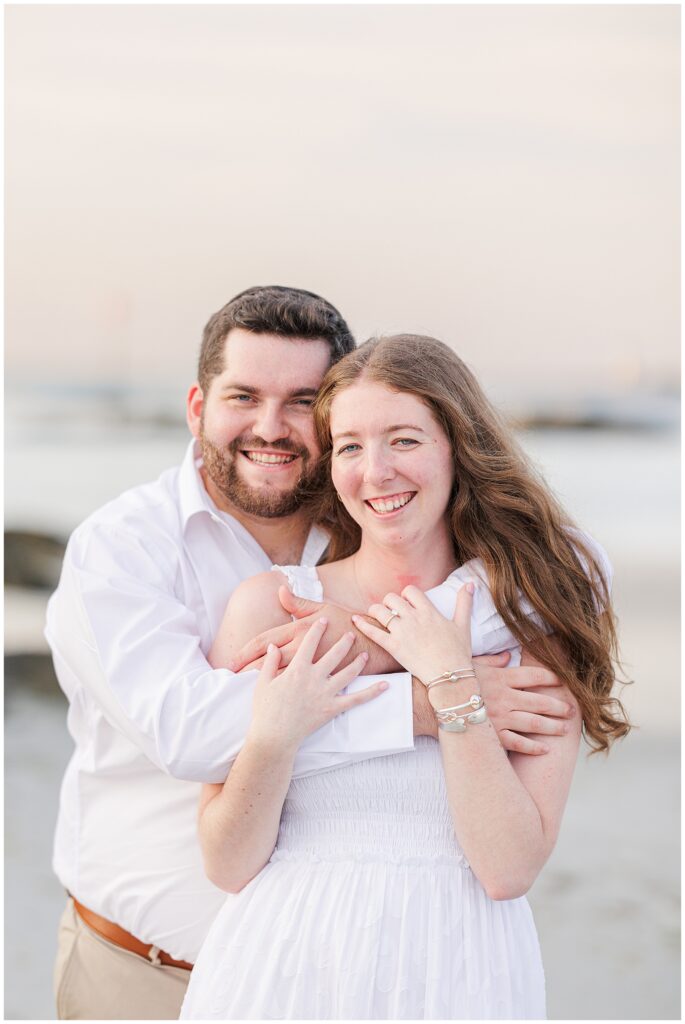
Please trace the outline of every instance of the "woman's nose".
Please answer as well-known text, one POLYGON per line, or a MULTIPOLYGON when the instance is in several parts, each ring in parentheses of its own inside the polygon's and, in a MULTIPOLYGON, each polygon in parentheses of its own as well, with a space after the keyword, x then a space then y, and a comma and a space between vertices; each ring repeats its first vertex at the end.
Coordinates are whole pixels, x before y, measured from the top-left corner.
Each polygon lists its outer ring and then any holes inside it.
POLYGON ((374 486, 378 486, 383 483, 391 479, 396 474, 391 460, 381 451, 367 453, 364 477, 365 482, 374 486))

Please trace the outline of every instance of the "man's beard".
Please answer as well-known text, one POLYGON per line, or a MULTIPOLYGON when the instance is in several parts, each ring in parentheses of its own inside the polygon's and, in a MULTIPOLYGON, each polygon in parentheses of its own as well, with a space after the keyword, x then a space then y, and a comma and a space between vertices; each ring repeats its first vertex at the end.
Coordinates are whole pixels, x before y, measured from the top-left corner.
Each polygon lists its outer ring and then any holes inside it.
POLYGON ((272 442, 267 446, 253 438, 237 438, 223 448, 214 445, 207 437, 201 424, 199 439, 205 471, 218 491, 238 510, 249 515, 264 518, 279 518, 288 516, 302 509, 310 497, 314 483, 319 477, 316 462, 313 466, 311 454, 305 447, 296 447, 284 440, 272 442), (299 479, 291 490, 282 492, 265 488, 250 487, 241 477, 238 470, 238 460, 246 457, 241 454, 245 450, 258 451, 264 447, 271 451, 278 450, 299 456, 302 467, 299 479))

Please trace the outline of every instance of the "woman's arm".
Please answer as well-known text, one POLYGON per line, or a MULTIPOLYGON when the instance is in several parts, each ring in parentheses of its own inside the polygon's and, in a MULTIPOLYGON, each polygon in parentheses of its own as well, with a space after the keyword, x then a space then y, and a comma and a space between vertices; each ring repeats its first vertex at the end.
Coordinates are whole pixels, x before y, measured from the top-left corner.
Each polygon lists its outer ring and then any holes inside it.
MULTIPOLYGON (((543 759, 518 755, 508 757, 491 722, 467 725, 465 733, 438 730, 450 806, 457 836, 473 870, 491 899, 513 899, 526 893, 554 847, 570 785, 580 740, 581 718, 577 710, 563 735, 548 736, 549 753, 543 759)), ((356 626, 377 642, 386 644, 391 652, 426 683, 443 673, 471 666, 470 628, 471 596, 465 586, 459 592, 454 622, 444 619, 418 588, 408 587, 400 595, 388 595, 383 606, 372 606, 369 614, 387 618, 388 605, 401 611, 392 621, 389 634, 359 621, 356 626)), ((479 692, 476 678, 430 687, 429 699, 436 710, 462 705, 479 692)), ((564 689, 564 699, 576 704, 569 691, 564 689)))
MULTIPOLYGON (((310 628, 291 664, 278 674, 280 657, 277 647, 269 649, 255 689, 252 722, 243 747, 223 785, 207 785, 202 788, 199 812, 199 832, 206 873, 214 884, 228 892, 238 892, 264 867, 275 846, 283 803, 290 781, 296 752, 304 738, 337 715, 379 695, 388 686, 381 681, 351 696, 339 694, 361 671, 367 659, 364 653, 343 669, 337 670, 354 642, 353 633, 346 633, 316 662, 317 649, 328 625, 322 618, 310 628)), ((280 580, 277 573, 265 573, 242 584, 234 593, 209 660, 222 657, 233 642, 244 642, 241 633, 268 619, 280 580)))
MULTIPOLYGON (((513 899, 526 893, 543 867, 555 845, 572 778, 579 746, 581 717, 578 712, 568 724, 568 732, 562 736, 550 736, 547 740, 549 751, 544 758, 531 758, 524 754, 506 754, 490 721, 467 728, 466 733, 453 733, 438 729, 450 806, 457 836, 474 871, 492 899, 513 899)), ((463 682, 438 688, 441 692, 430 697, 436 710, 466 702, 475 690, 463 682)), ((570 692, 566 691, 566 698, 576 703, 570 692)))
POLYGON ((227 781, 222 785, 207 784, 202 786, 199 809, 199 835, 206 875, 214 885, 227 892, 237 893, 257 874, 268 861, 275 846, 282 808, 292 775, 294 752, 269 748, 262 749, 259 744, 248 739, 230 771, 227 781))

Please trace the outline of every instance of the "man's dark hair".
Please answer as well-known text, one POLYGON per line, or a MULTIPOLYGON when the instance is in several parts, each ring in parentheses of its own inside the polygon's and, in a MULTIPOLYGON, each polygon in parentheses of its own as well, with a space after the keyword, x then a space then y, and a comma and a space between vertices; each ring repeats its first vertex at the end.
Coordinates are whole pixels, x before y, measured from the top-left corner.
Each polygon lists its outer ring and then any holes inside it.
POLYGON ((213 378, 224 370, 225 340, 230 330, 237 327, 259 334, 270 333, 286 337, 327 340, 330 348, 332 365, 355 348, 355 342, 347 324, 336 308, 320 296, 308 291, 282 286, 254 286, 238 294, 210 318, 204 329, 198 367, 198 383, 205 394, 213 378))

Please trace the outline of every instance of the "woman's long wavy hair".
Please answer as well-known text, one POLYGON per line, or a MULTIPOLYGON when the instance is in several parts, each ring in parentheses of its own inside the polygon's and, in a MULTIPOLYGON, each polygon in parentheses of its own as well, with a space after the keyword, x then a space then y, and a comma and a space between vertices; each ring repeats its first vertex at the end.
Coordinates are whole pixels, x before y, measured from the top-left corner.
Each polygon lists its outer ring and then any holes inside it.
POLYGON ((529 462, 465 364, 447 345, 428 336, 398 335, 371 339, 329 369, 314 405, 314 421, 323 456, 321 485, 315 496, 315 517, 333 536, 325 561, 347 557, 359 548, 362 531, 336 498, 330 479, 331 440, 329 427, 331 403, 336 394, 362 379, 417 397, 425 403, 452 443, 455 483, 448 512, 457 564, 479 557, 484 565, 496 608, 515 637, 534 657, 561 676, 578 700, 582 713, 585 738, 593 749, 607 751, 611 742, 626 735, 630 728, 621 701, 612 695, 618 653, 616 627, 608 586, 596 557, 529 462), (524 596, 552 632, 552 636, 522 610, 524 596))

